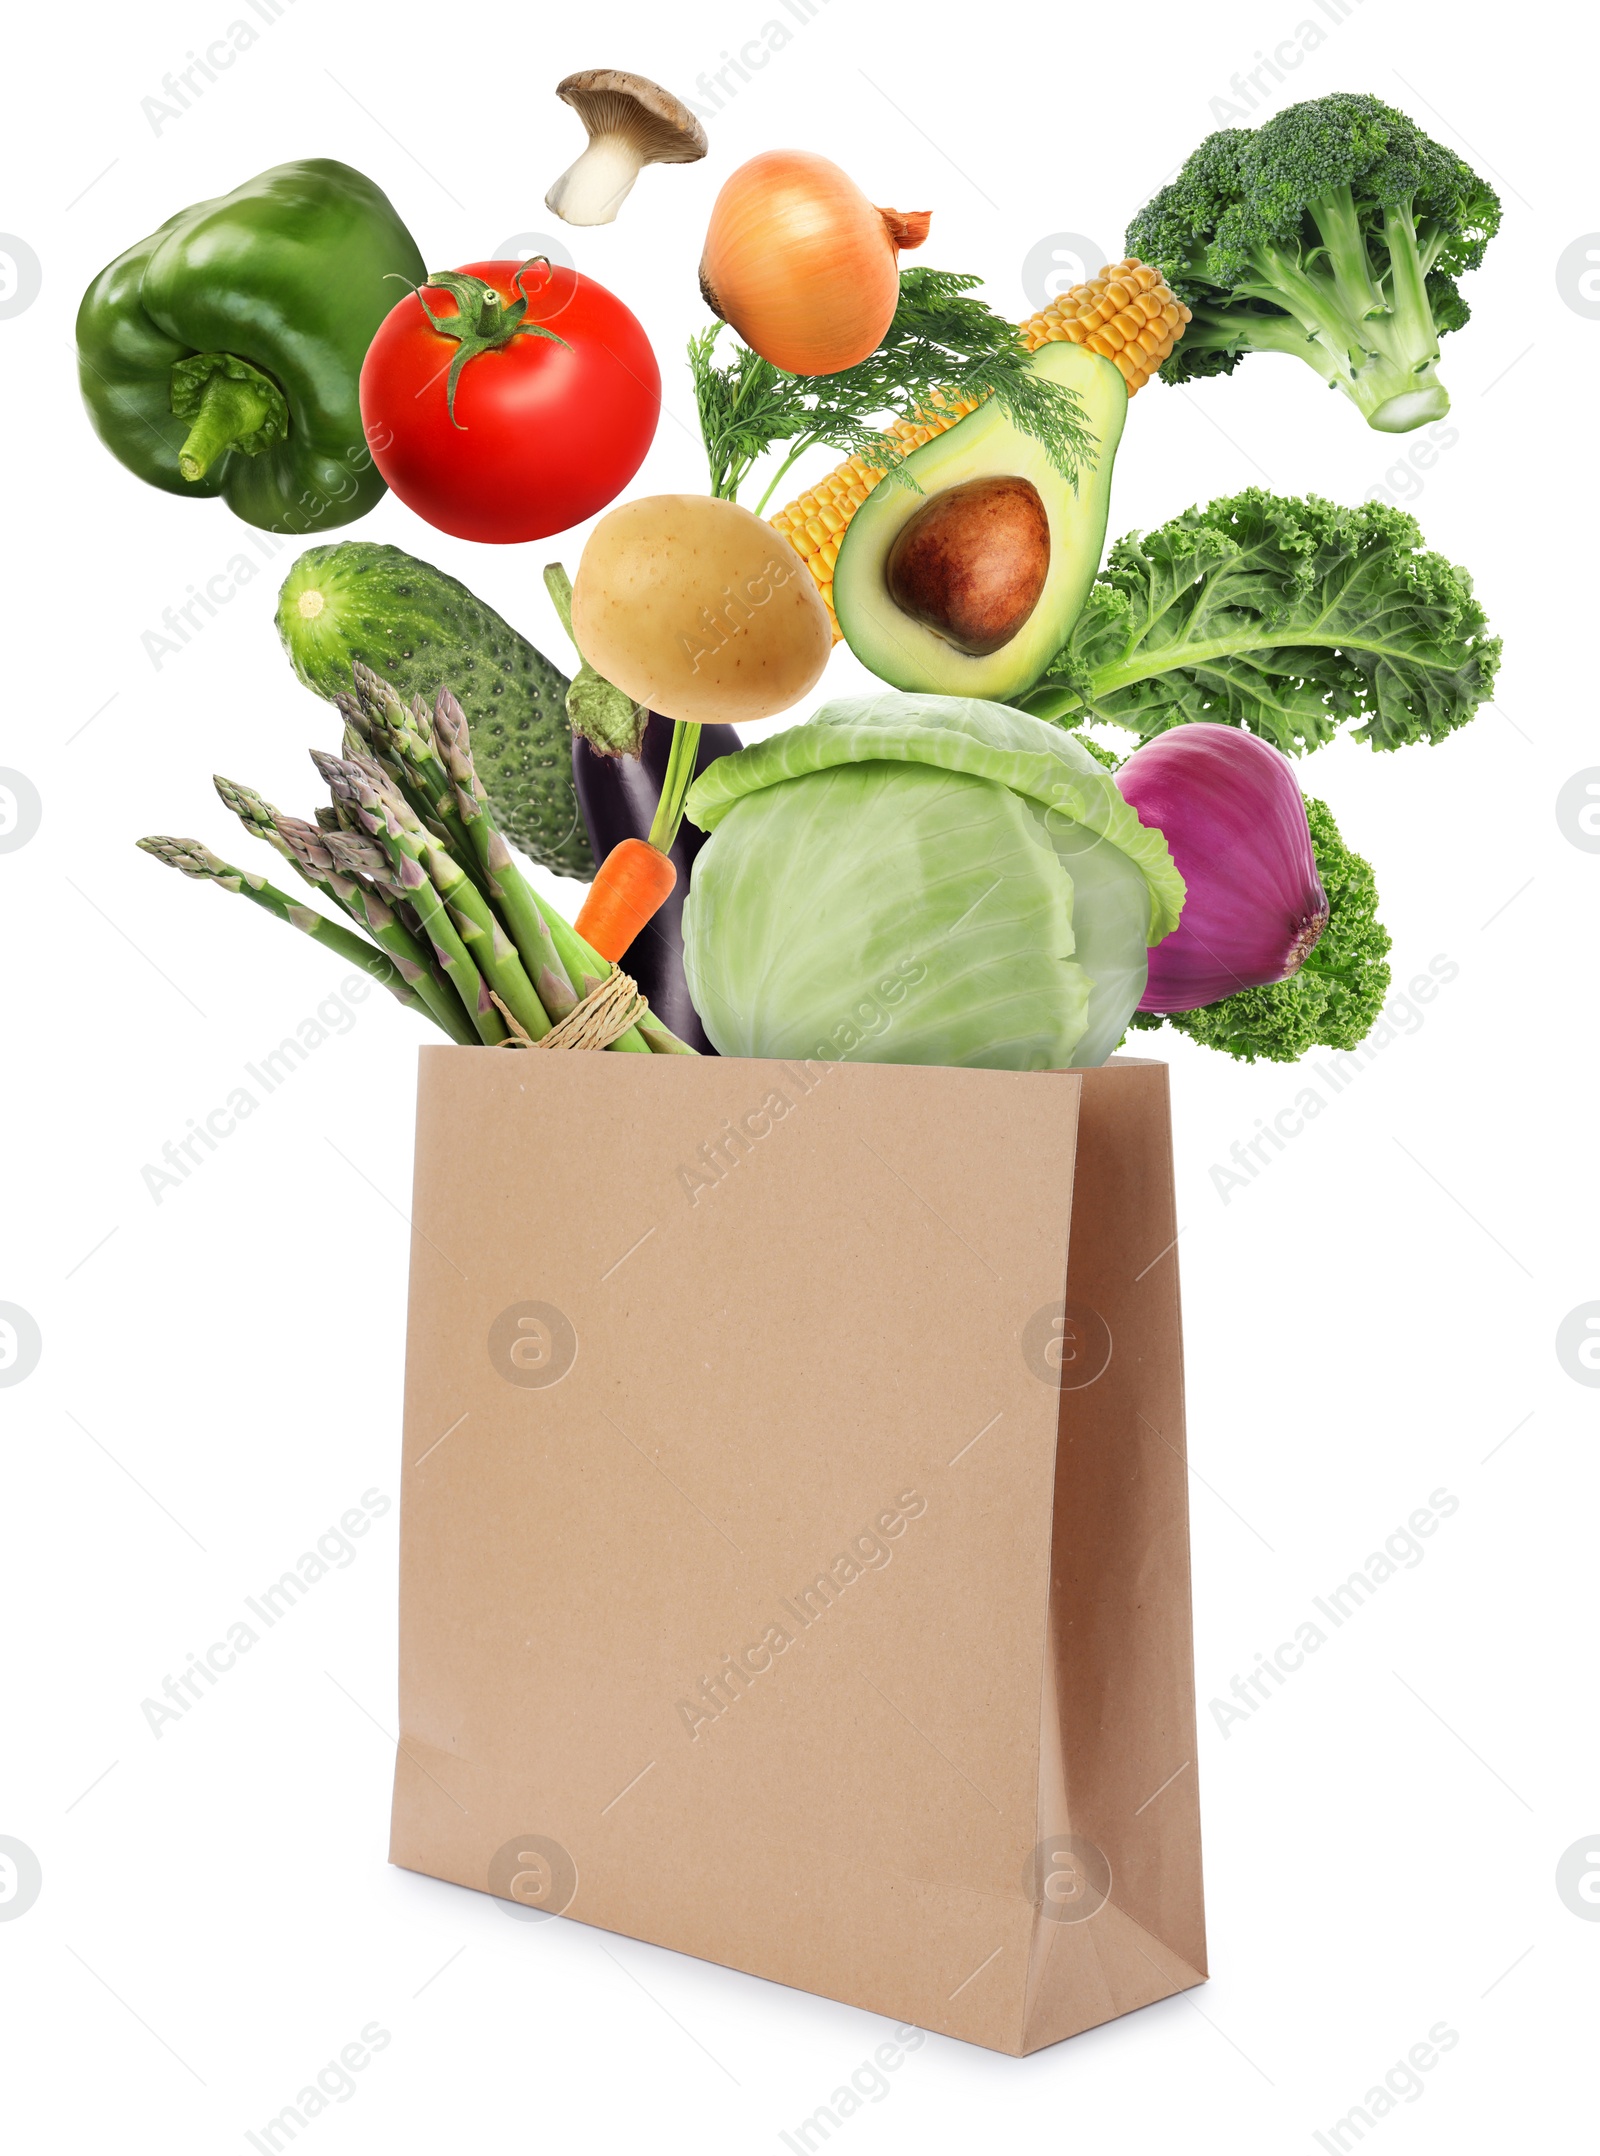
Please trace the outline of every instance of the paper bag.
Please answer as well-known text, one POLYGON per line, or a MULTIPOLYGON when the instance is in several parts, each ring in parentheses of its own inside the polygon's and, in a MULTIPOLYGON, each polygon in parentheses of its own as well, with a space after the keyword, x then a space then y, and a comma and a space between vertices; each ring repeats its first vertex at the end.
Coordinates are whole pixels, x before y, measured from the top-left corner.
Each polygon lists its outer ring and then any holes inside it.
POLYGON ((570 1917, 1020 2055, 1204 1979, 1177 1270, 1165 1067, 1131 1060, 1078 1074, 439 1048, 421 1052, 401 1518, 400 1723, 390 1856, 396 1864, 499 1896, 523 1920, 570 1917))

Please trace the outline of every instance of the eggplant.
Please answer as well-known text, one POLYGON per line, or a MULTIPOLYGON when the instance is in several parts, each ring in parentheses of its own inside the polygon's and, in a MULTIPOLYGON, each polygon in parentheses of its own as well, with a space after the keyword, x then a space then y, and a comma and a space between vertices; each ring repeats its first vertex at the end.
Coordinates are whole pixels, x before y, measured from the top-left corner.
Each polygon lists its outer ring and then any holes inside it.
MULTIPOLYGON (((639 756, 603 755, 578 732, 573 733, 573 777, 594 857, 599 863, 625 838, 648 839, 665 776, 673 733, 673 721, 654 712, 649 715, 639 756)), ((716 1052, 691 1001, 683 966, 682 911, 690 886, 693 861, 708 835, 685 819, 669 852, 678 876, 670 897, 618 962, 647 997, 652 1009, 677 1036, 707 1056, 716 1052)), ((696 777, 716 758, 742 747, 738 732, 727 724, 701 726, 695 768, 696 777)))

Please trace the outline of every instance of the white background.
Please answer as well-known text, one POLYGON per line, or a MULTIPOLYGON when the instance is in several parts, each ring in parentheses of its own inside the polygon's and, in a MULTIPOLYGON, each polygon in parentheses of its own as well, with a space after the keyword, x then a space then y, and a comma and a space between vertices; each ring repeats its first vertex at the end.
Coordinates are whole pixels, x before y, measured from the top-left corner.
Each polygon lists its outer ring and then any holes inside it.
MULTIPOLYGON (((159 1207, 140 1174, 343 978, 313 947, 133 852, 138 833, 174 829, 238 850, 208 781, 220 769, 297 808, 315 798, 304 746, 333 736, 280 653, 270 615, 284 556, 157 669, 140 637, 243 546, 229 512, 143 488, 97 445, 79 407, 70 342, 77 297, 102 263, 183 206, 292 156, 341 156, 386 188, 437 268, 552 228, 541 197, 575 152, 577 124, 549 93, 571 68, 621 63, 693 95, 694 78, 783 12, 776 0, 684 9, 488 7, 402 12, 298 0, 189 111, 153 130, 140 101, 247 7, 33 10, 11 27, 3 225, 43 263, 37 303, 1 323, 9 640, 0 758, 39 788, 43 828, 0 862, 6 979, 4 1243, 0 1290, 42 1329, 40 1366, 0 1400, 5 1666, 0 1828, 38 1853, 43 1894, 0 1934, 0 2104, 18 2147, 208 2151, 240 2146, 371 2021, 393 2040, 303 2138, 316 2149, 776 2148, 890 2033, 876 2018, 570 1923, 511 1923, 494 1901, 386 1867, 395 1655, 395 1514, 159 1741, 139 1706, 370 1487, 395 1496, 416 1020, 376 998, 159 1207)), ((1562 301, 1557 258, 1600 222, 1592 149, 1594 48, 1570 20, 1373 0, 1333 28, 1312 0, 1229 8, 923 10, 832 0, 712 120, 705 164, 646 173, 615 227, 561 236, 642 317, 663 362, 667 407, 638 491, 703 488, 681 344, 703 320, 693 275, 712 194, 743 157, 789 143, 835 156, 877 200, 935 211, 926 261, 985 273, 992 302, 1020 316, 1028 249, 1065 230, 1117 252, 1125 220, 1213 124, 1209 102, 1309 19, 1326 32, 1272 101, 1351 87, 1397 101, 1501 185, 1507 217, 1444 358, 1457 438, 1426 472, 1291 361, 1257 358, 1230 379, 1138 396, 1115 475, 1113 534, 1255 482, 1355 501, 1377 486, 1410 495, 1429 543, 1470 567, 1507 650, 1499 698, 1446 746, 1384 756, 1341 742, 1302 774, 1377 867, 1399 984, 1444 953, 1459 975, 1351 1088, 1225 1205, 1209 1169, 1295 1097, 1305 1074, 1171 1045, 1188 1333, 1200 1746, 1213 1981, 1022 2063, 931 2037, 837 2136, 852 2150, 952 2151, 978 2145, 1282 2152, 1330 2126, 1441 2020, 1460 2041, 1372 2133, 1385 2150, 1580 2145, 1580 2047, 1591 2047, 1600 1931, 1557 1898, 1557 1860, 1599 1829, 1593 1631, 1597 1398, 1557 1362, 1557 1324, 1600 1293, 1592 1157, 1596 858, 1557 828, 1555 795, 1596 751, 1592 573, 1597 323, 1562 301), (1440 1487, 1460 1509, 1305 1669, 1227 1736, 1206 1707, 1440 1487)), ((358 527, 459 573, 565 667, 569 656, 537 578, 556 546, 481 550, 440 537, 390 498, 358 527)))

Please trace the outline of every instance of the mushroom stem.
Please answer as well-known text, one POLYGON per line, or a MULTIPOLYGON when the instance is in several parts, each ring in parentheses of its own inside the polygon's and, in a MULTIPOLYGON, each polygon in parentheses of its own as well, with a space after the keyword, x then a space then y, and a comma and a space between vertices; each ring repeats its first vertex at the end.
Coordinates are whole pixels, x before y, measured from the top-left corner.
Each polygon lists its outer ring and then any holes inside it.
POLYGON ((589 226, 613 222, 646 159, 643 147, 624 130, 595 134, 582 154, 554 184, 545 197, 546 207, 572 225, 589 226))

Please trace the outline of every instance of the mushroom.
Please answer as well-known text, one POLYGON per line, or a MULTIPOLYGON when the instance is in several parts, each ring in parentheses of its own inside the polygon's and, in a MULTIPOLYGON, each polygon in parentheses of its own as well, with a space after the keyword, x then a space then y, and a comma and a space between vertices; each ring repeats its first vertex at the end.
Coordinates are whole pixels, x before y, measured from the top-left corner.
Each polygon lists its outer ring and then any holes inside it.
POLYGON ((557 94, 580 115, 590 133, 587 148, 547 192, 545 207, 575 226, 611 223, 644 164, 693 162, 705 156, 709 144, 703 127, 692 111, 674 95, 642 75, 611 69, 592 69, 569 75, 557 85, 557 94))

